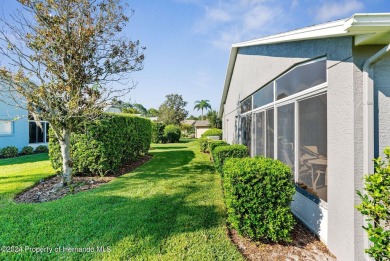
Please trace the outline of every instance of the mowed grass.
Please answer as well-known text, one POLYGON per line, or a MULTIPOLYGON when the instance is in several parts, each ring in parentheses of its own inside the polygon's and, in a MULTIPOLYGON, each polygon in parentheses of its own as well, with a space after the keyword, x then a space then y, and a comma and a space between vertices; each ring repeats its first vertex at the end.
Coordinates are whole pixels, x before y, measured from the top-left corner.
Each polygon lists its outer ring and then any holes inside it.
POLYGON ((16 204, 11 200, 14 195, 43 177, 54 173, 50 166, 46 156, 37 155, 9 160, 0 160, 0 246, 7 246, 9 251, 14 246, 21 247, 22 253, 0 253, 0 260, 161 260, 242 260, 241 256, 226 234, 224 203, 220 186, 220 176, 215 173, 207 155, 201 154, 195 142, 173 144, 155 145, 151 152, 154 156, 152 160, 138 169, 96 189, 65 197, 57 201, 39 204, 16 204), (35 253, 26 248, 51 248, 53 253, 35 253))

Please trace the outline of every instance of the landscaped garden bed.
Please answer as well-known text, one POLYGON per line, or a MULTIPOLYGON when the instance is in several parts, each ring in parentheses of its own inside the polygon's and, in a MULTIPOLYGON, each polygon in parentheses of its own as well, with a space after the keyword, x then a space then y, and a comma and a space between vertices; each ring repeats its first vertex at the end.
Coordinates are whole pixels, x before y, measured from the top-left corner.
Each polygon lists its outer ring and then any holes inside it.
POLYGON ((51 201, 59 199, 69 194, 75 194, 79 192, 88 190, 96 188, 111 181, 117 177, 129 172, 149 161, 153 157, 150 155, 145 155, 138 160, 127 163, 122 166, 119 171, 103 177, 97 176, 88 176, 80 175, 73 177, 73 182, 72 186, 64 187, 60 186, 61 182, 61 176, 59 175, 43 179, 41 179, 38 183, 19 194, 15 196, 15 201, 19 203, 39 203, 51 201))

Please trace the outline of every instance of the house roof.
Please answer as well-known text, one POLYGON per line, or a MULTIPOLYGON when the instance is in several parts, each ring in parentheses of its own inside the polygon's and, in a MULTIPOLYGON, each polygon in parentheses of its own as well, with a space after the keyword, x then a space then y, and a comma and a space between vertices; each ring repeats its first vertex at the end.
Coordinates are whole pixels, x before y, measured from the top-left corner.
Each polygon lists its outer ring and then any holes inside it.
POLYGON ((196 121, 194 126, 197 127, 209 127, 210 124, 208 120, 199 120, 197 121, 196 121))
POLYGON ((184 124, 193 125, 195 124, 196 120, 184 120, 183 122, 184 124))
POLYGON ((232 45, 224 86, 224 88, 219 113, 221 117, 223 114, 224 106, 227 96, 234 67, 239 47, 244 47, 269 44, 307 40, 335 37, 348 36, 355 36, 354 41, 355 45, 384 44, 388 44, 390 41, 390 13, 358 13, 360 14, 355 14, 351 17, 321 24, 311 26, 265 37, 248 41, 237 43, 232 45))

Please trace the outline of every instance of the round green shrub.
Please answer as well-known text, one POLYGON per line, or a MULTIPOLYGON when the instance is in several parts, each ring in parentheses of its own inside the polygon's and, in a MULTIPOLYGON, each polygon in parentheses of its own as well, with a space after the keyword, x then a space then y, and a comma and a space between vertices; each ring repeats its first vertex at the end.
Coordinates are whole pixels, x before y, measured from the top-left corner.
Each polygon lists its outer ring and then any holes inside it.
POLYGON ((29 146, 24 146, 26 147, 23 147, 20 153, 22 155, 29 155, 34 153, 34 151, 33 147, 29 146))
POLYGON ((207 136, 218 136, 221 140, 222 138, 222 130, 220 129, 214 128, 212 128, 208 130, 201 135, 202 138, 207 138, 207 136))
POLYGON ((213 153, 213 150, 219 146, 224 146, 229 145, 226 141, 220 140, 209 140, 208 143, 208 149, 211 154, 213 153))
POLYGON ((0 156, 4 158, 14 157, 18 156, 18 149, 14 146, 9 146, 2 148, 0 151, 0 156))
POLYGON ((47 146, 43 145, 39 145, 39 146, 35 148, 34 152, 37 153, 47 153, 49 151, 47 146))
POLYGON ((172 143, 179 142, 181 135, 181 133, 180 128, 174 125, 167 125, 164 130, 164 135, 166 138, 168 143, 172 143))
POLYGON ((256 157, 258 158, 239 158, 228 159, 225 163, 223 168, 224 172, 223 182, 227 208, 228 212, 228 222, 241 234, 255 240, 265 239, 274 242, 291 241, 291 232, 295 224, 294 218, 290 210, 290 206, 295 190, 294 184, 292 182, 292 173, 290 167, 279 161, 269 158, 256 157))
POLYGON ((205 138, 199 138, 198 141, 200 149, 201 152, 206 153, 208 149, 208 143, 209 139, 205 138))
POLYGON ((231 158, 241 158, 248 157, 249 155, 248 149, 245 145, 241 145, 235 144, 237 145, 221 145, 217 147, 212 151, 212 155, 216 170, 222 175, 223 175, 223 166, 226 159, 231 158))

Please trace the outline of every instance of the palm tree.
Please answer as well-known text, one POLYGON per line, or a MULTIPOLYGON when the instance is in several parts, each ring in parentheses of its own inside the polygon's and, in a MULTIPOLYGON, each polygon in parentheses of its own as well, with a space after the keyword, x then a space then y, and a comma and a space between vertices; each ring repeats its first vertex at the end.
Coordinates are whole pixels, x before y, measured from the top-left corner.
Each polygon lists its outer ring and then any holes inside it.
POLYGON ((200 110, 199 109, 202 111, 202 120, 204 119, 203 116, 203 110, 206 109, 211 109, 211 105, 208 103, 211 101, 207 100, 202 100, 198 101, 195 101, 195 104, 194 109, 200 110))

